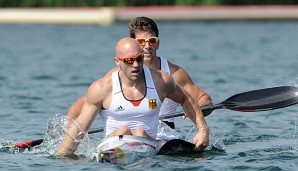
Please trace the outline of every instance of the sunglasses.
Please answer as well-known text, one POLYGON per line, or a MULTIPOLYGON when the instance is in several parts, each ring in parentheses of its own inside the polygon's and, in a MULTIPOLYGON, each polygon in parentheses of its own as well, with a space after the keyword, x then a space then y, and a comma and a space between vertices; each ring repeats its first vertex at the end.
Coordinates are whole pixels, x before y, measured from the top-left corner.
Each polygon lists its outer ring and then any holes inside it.
POLYGON ((151 37, 144 39, 145 38, 140 38, 136 39, 139 43, 141 46, 145 46, 146 42, 149 42, 149 45, 152 46, 156 44, 159 40, 157 37, 151 37))
POLYGON ((132 64, 135 62, 133 61, 142 62, 144 58, 144 54, 142 52, 133 57, 123 58, 119 57, 118 59, 122 61, 123 63, 128 64, 132 64))

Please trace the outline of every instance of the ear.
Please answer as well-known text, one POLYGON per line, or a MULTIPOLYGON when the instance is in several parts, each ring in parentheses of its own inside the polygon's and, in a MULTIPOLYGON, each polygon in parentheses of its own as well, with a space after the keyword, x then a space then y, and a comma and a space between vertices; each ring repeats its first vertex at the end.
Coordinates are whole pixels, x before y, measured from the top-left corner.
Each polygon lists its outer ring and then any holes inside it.
POLYGON ((160 40, 159 38, 157 44, 157 50, 159 48, 160 40))
POLYGON ((119 66, 121 61, 116 57, 114 57, 114 61, 117 66, 119 66))

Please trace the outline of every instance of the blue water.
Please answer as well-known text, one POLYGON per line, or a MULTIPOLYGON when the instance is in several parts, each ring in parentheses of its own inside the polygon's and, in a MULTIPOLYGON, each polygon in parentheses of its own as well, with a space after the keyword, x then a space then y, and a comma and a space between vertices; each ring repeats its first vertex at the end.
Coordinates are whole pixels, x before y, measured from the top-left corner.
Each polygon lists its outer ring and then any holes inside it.
MULTIPOLYGON (((0 144, 43 138, 53 118, 57 118, 56 114, 65 115, 67 110, 74 101, 86 92, 90 83, 104 75, 106 71, 115 66, 113 62, 115 43, 121 38, 128 35, 127 28, 127 23, 118 23, 110 26, 79 25, 0 25, 0 136, 0 144)), ((158 52, 160 56, 165 57, 184 68, 198 85, 212 96, 214 103, 218 103, 237 93, 251 90, 284 85, 298 86, 298 74, 297 70, 298 60, 298 21, 283 21, 225 22, 158 22, 161 42, 158 52)), ((134 164, 125 167, 98 163, 83 157, 76 159, 58 159, 51 156, 54 148, 41 151, 37 150, 11 153, 4 152, 0 153, 0 170, 121 170, 125 169, 142 170, 175 170, 179 169, 194 170, 296 170, 298 163, 298 135, 297 131, 298 115, 298 105, 265 112, 244 113, 227 110, 215 110, 206 120, 209 126, 225 145, 225 152, 212 149, 196 156, 158 156, 143 159, 134 164)), ((177 131, 185 136, 192 127, 192 123, 188 120, 184 121, 177 117, 177 131)), ((90 139, 96 140, 102 138, 102 133, 89 135, 90 139)), ((97 122, 91 127, 99 127, 101 122, 97 122)))

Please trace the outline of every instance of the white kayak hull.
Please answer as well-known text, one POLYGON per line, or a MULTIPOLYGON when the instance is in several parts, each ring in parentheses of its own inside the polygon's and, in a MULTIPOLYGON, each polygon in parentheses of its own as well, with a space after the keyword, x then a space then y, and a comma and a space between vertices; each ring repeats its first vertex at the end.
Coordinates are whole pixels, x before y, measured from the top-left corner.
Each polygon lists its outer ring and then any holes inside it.
POLYGON ((141 158, 157 155, 158 152, 160 148, 165 142, 166 141, 152 140, 146 138, 128 135, 121 135, 119 136, 114 136, 106 139, 101 142, 100 143, 97 148, 97 152, 95 154, 94 152, 94 157, 97 161, 102 162, 108 162, 113 164, 117 164, 124 165, 132 163, 141 158))

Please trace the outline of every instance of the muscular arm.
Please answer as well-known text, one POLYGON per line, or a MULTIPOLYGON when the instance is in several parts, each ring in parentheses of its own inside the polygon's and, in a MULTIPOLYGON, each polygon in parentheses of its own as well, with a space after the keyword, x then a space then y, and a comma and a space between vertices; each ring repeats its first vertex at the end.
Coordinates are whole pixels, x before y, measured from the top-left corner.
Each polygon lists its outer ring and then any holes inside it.
MULTIPOLYGON (((169 63, 169 67, 170 65, 172 75, 176 83, 183 87, 192 97, 198 104, 200 106, 210 105, 212 104, 212 100, 210 96, 198 86, 194 84, 188 73, 182 68, 178 66, 171 63, 169 63)), ((211 114, 212 113, 211 109, 210 111, 205 111, 203 112, 204 116, 207 116, 211 114)))
POLYGON ((74 118, 72 119, 76 119, 79 115, 81 112, 83 106, 86 100, 86 96, 81 96, 76 102, 72 104, 72 105, 69 109, 67 113, 69 117, 74 118))
POLYGON ((80 113, 74 122, 72 122, 68 130, 66 130, 65 135, 60 145, 57 150, 56 149, 55 155, 59 156, 63 156, 73 154, 76 150, 79 143, 80 142, 76 140, 79 140, 83 138, 85 133, 90 127, 98 113, 101 109, 102 109, 105 98, 109 95, 106 93, 110 92, 109 85, 107 85, 107 83, 102 80, 98 80, 93 83, 89 88, 87 93, 86 100, 83 105, 82 109, 80 113))
MULTIPOLYGON (((199 130, 198 134, 195 137, 193 142, 196 144, 197 150, 201 150, 205 148, 208 144, 209 138, 209 131, 202 112, 198 106, 193 99, 186 90, 183 89, 180 85, 176 84, 174 80, 170 76, 166 74, 161 72, 162 77, 165 84, 165 85, 159 84, 163 86, 161 86, 162 91, 166 93, 166 97, 171 99, 176 102, 181 104, 185 113, 197 127, 199 130)), ((160 90, 160 86, 158 86, 159 91, 160 90)))

